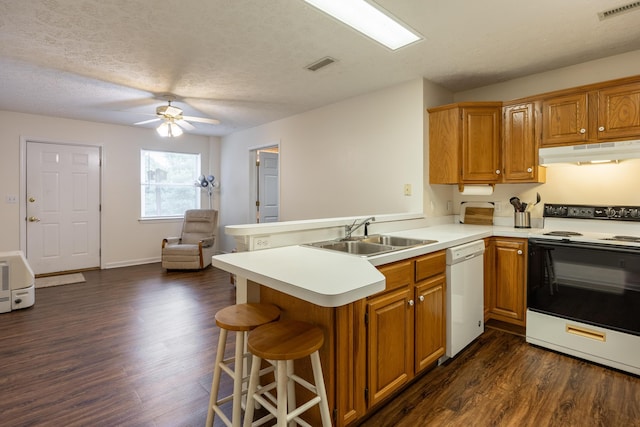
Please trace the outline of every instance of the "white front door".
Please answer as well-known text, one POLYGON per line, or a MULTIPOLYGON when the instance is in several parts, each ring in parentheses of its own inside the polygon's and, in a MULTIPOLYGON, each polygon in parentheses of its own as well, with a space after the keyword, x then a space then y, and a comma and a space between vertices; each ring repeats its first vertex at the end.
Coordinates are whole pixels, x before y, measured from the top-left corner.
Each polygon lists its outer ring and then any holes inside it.
POLYGON ((26 148, 26 215, 26 250, 27 258, 35 274, 42 274, 100 267, 100 151, 99 147, 45 143, 28 141, 26 148))
POLYGON ((260 191, 259 195, 260 223, 271 222, 277 222, 279 218, 279 178, 278 180, 279 164, 278 153, 262 151, 259 153, 260 159, 259 178, 259 185, 260 191))

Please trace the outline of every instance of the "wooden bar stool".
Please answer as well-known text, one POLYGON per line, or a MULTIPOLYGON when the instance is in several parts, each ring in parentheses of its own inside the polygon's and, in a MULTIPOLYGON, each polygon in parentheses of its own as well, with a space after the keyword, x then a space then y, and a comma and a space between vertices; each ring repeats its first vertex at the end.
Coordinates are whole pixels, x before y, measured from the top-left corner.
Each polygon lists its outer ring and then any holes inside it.
POLYGON ((218 415, 228 427, 241 427, 242 394, 243 396, 242 383, 249 378, 244 375, 245 369, 244 360, 249 361, 250 354, 245 351, 245 334, 250 330, 278 319, 281 311, 274 305, 249 303, 247 304, 238 304, 227 307, 217 312, 215 316, 216 324, 220 329, 220 333, 218 345, 206 425, 208 427, 213 426, 214 414, 218 415), (233 394, 220 399, 218 397, 221 374, 222 370, 234 379, 233 394), (225 348, 228 331, 236 331, 235 346, 235 356, 224 359, 225 348), (232 420, 228 419, 219 406, 232 400, 232 420), (234 364, 231 370, 230 364, 234 364))
POLYGON ((244 422, 244 427, 257 426, 277 417, 277 427, 283 427, 292 421, 304 426, 312 427, 298 416, 318 403, 323 427, 331 427, 331 420, 318 349, 319 351, 325 338, 321 329, 309 323, 287 320, 274 322, 258 327, 249 333, 247 345, 249 351, 253 354, 244 422), (293 373, 293 361, 310 355, 315 385, 311 384, 293 373), (276 368, 276 379, 273 383, 259 387, 261 360, 265 359, 274 364, 276 368), (295 389, 296 382, 316 395, 313 398, 296 408, 295 389), (254 402, 261 404, 269 414, 253 423, 254 402), (270 392, 276 387, 277 399, 270 392))

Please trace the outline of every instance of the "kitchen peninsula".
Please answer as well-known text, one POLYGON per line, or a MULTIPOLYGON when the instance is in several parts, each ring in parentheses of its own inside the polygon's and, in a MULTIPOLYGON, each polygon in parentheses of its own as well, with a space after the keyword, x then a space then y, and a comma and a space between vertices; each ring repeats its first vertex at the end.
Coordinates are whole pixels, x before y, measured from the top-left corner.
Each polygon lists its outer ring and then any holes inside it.
MULTIPOLYGON (((498 234, 503 236, 526 237, 528 231, 505 227, 453 224, 449 217, 447 223, 429 223, 420 217, 386 222, 380 216, 374 232, 408 238, 436 240, 435 243, 398 250, 368 257, 363 257, 302 245, 311 242, 340 238, 351 218, 227 227, 226 232, 236 238, 241 248, 248 251, 214 256, 211 262, 214 266, 236 275, 237 302, 258 301, 274 303, 283 309, 282 317, 309 321, 322 327, 326 337, 321 356, 330 406, 334 411, 335 425, 347 425, 361 418, 412 380, 435 366, 445 347, 445 249, 498 234), (398 222, 408 229, 399 229, 398 222), (254 250, 266 245, 269 249, 254 250)), ((302 366, 296 370, 306 371, 309 367, 302 366)))

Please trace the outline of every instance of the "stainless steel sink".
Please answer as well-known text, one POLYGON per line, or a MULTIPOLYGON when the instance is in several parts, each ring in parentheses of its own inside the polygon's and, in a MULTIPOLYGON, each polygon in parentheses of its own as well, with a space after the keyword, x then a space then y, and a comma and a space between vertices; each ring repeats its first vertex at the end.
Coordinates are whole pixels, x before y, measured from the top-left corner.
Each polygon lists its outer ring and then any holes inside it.
POLYGON ((348 240, 336 240, 312 243, 305 245, 330 250, 363 256, 371 256, 423 245, 437 243, 437 240, 424 240, 384 235, 373 235, 365 237, 353 237, 348 240))
POLYGON ((392 246, 365 242, 358 240, 351 240, 347 241, 343 241, 321 242, 313 245, 321 248, 326 249, 344 252, 352 254, 363 255, 369 255, 382 253, 390 251, 394 249, 392 246))
POLYGON ((385 235, 374 235, 362 238, 360 241, 370 243, 394 246, 397 247, 408 247, 422 245, 426 244, 437 243, 437 241, 433 240, 424 240, 416 239, 385 235))

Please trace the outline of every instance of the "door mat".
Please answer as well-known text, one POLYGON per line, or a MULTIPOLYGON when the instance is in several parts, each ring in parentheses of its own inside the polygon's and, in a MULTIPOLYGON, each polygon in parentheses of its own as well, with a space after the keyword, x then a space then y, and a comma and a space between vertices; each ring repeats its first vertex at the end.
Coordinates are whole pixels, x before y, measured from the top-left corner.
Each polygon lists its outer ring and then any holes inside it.
POLYGON ((85 276, 81 273, 75 273, 71 274, 68 274, 35 278, 35 288, 40 288, 56 286, 85 282, 85 276))

